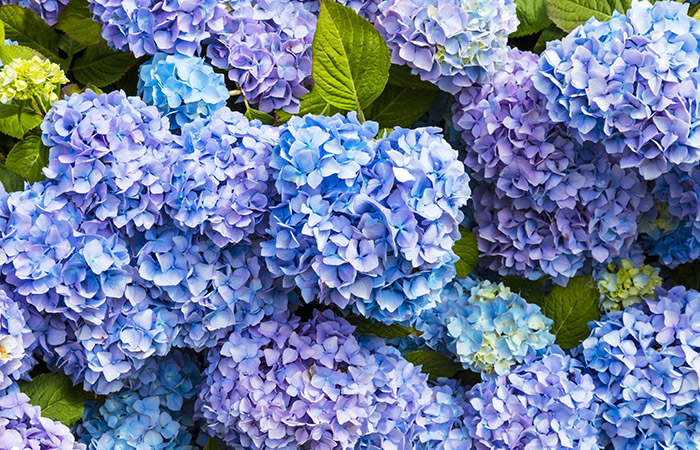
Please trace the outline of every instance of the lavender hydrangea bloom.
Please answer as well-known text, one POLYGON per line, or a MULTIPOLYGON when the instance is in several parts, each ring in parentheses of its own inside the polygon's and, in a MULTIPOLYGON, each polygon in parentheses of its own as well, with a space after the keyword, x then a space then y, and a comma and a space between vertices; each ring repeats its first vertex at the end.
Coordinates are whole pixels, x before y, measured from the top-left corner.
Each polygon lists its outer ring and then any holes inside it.
POLYGON ((180 54, 170 55, 163 53, 157 53, 152 59, 140 66, 139 71, 138 93, 147 105, 155 105, 165 118, 169 116, 171 129, 179 129, 184 125, 198 118, 206 118, 219 109, 224 107, 229 96, 223 75, 214 72, 213 68, 204 62, 201 58, 184 56, 180 54))
POLYGON ((55 25, 59 16, 70 0, 1 0, 0 4, 5 5, 10 4, 14 4, 30 10, 38 15, 51 26, 55 25))
POLYGON ((473 387, 468 394, 469 399, 468 412, 465 418, 476 449, 512 450, 547 449, 558 450, 562 449, 595 450, 600 448, 597 443, 595 419, 598 409, 598 401, 594 394, 595 386, 590 375, 582 373, 582 364, 568 355, 554 346, 544 357, 536 360, 532 354, 523 364, 511 372, 482 382, 473 387))
POLYGON ((615 12, 609 22, 601 22, 593 18, 560 41, 552 42, 539 60, 540 72, 535 77, 535 87, 546 97, 550 119, 567 126, 578 140, 603 143, 608 153, 621 156, 620 164, 624 168, 636 168, 645 179, 656 179, 674 166, 688 167, 700 162, 700 135, 697 124, 700 117, 696 105, 700 98, 698 71, 698 43, 700 39, 700 23, 687 15, 688 5, 671 2, 658 2, 653 5, 646 1, 634 2, 625 15, 615 12))
POLYGON ((223 31, 214 35, 208 42, 207 56, 213 66, 229 70, 228 75, 240 88, 247 101, 263 112, 271 112, 276 109, 284 109, 292 113, 298 112, 300 97, 307 93, 311 83, 311 49, 317 18, 303 2, 294 0, 244 0, 236 2, 232 13, 228 15, 223 31))
POLYGON ((4 289, 0 289, 0 390, 5 389, 28 373, 34 363, 32 352, 35 341, 35 337, 27 325, 25 316, 18 303, 9 297, 4 289))
POLYGON ((392 63, 405 64, 424 80, 434 82, 442 89, 453 94, 462 88, 484 80, 494 72, 504 61, 506 56, 508 35, 516 30, 518 23, 515 11, 515 2, 511 0, 442 0, 427 2, 420 0, 386 0, 379 4, 379 13, 374 22, 377 29, 381 32, 391 51, 392 63))
MULTIPOLYGON (((374 23, 377 15, 379 14, 379 4, 381 4, 383 0, 335 0, 335 2, 351 8, 357 13, 368 20, 369 22, 374 23)), ((320 8, 319 0, 299 0, 305 3, 305 7, 310 11, 314 13, 318 13, 320 8)))
POLYGON ((171 54, 178 53, 189 57, 201 51, 202 41, 223 31, 226 9, 220 0, 88 0, 94 20, 102 25, 102 36, 114 50, 130 51, 137 57, 155 54, 159 52, 171 54))
POLYGON ((198 120, 183 127, 181 138, 177 138, 175 147, 177 156, 172 167, 172 187, 165 200, 168 213, 182 230, 194 230, 204 233, 218 245, 222 247, 229 243, 236 243, 246 239, 263 219, 269 208, 271 194, 274 189, 269 167, 273 146, 277 143, 278 133, 276 128, 265 126, 256 120, 250 121, 241 114, 223 107, 205 120, 198 120))
POLYGON ((414 450, 472 450, 472 441, 464 419, 468 410, 467 391, 458 381, 441 377, 432 388, 433 395, 429 406, 423 410, 422 415, 425 425, 425 430, 420 435, 414 446, 414 450))
POLYGON ((76 442, 68 427, 63 424, 41 416, 40 408, 29 404, 30 398, 19 391, 15 384, 6 391, 0 393, 0 448, 9 450, 22 449, 85 450, 85 445, 76 442))
POLYGON ((425 375, 401 358, 396 351, 374 338, 359 342, 351 335, 355 327, 327 312, 314 314, 312 321, 302 323, 296 316, 280 322, 270 321, 232 333, 224 344, 209 353, 209 364, 196 408, 206 421, 210 431, 231 445, 239 444, 250 449, 295 448, 306 446, 319 449, 353 449, 362 437, 361 448, 386 448, 409 449, 414 438, 421 429, 416 421, 421 409, 429 403, 431 395, 425 375))
POLYGON ((272 272, 285 277, 287 285, 297 284, 307 302, 317 298, 326 303, 334 303, 342 308, 352 307, 355 312, 381 321, 398 322, 411 320, 420 310, 433 304, 440 290, 454 275, 452 245, 459 236, 458 225, 462 217, 460 209, 469 196, 468 178, 455 152, 433 128, 414 130, 395 129, 387 138, 371 141, 377 132, 377 123, 359 123, 355 114, 351 112, 347 118, 337 115, 333 117, 310 116, 292 118, 281 131, 280 144, 275 150, 271 162, 281 203, 272 210, 268 232, 273 240, 263 244, 263 253, 272 272))
POLYGON ((700 432, 696 425, 700 416, 698 405, 700 365, 700 333, 697 326, 700 313, 700 293, 680 287, 675 287, 667 291, 657 287, 655 301, 646 301, 647 311, 632 306, 624 311, 609 314, 605 320, 593 323, 591 336, 583 342, 581 356, 596 384, 595 395, 600 399, 601 409, 600 444, 618 450, 633 448, 656 448, 693 449, 700 440, 700 432))
POLYGON ((87 221, 97 220, 96 226, 101 226, 108 220, 131 236, 137 230, 145 230, 162 221, 161 212, 165 195, 170 188, 170 144, 172 139, 167 118, 162 118, 155 106, 148 106, 137 97, 127 97, 123 90, 100 95, 88 90, 54 103, 41 126, 43 143, 50 149, 48 167, 43 170, 50 184, 56 185, 57 194, 63 194, 85 215, 87 221))
POLYGON ((100 450, 111 448, 130 449, 143 449, 192 450, 191 437, 187 427, 193 425, 193 405, 200 373, 192 359, 185 353, 175 351, 164 358, 151 359, 139 372, 133 373, 128 381, 128 390, 107 396, 102 406, 96 402, 89 404, 84 413, 83 420, 77 428, 76 433, 89 449, 100 450))

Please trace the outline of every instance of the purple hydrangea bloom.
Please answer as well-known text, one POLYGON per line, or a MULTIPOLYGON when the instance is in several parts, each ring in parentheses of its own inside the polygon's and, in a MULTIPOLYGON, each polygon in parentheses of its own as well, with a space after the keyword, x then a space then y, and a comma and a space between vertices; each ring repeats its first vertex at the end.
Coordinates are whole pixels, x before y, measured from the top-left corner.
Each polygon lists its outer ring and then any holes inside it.
MULTIPOLYGON (((379 12, 379 4, 381 4, 383 0, 335 0, 335 2, 351 8, 357 13, 368 20, 369 22, 374 23, 377 15, 379 12)), ((305 5, 308 10, 315 13, 319 12, 319 0, 300 0, 305 3, 305 5)))
POLYGON ((310 322, 302 322, 295 317, 280 321, 269 321, 232 333, 222 346, 212 349, 208 356, 209 364, 196 408, 205 420, 210 431, 230 445, 241 445, 245 448, 259 449, 311 447, 317 449, 353 449, 362 438, 361 448, 386 448, 409 449, 421 428, 418 420, 421 410, 430 402, 431 392, 425 375, 376 338, 358 342, 352 335, 354 327, 327 311, 315 314, 310 322))
POLYGON ((646 300, 647 311, 633 306, 624 311, 611 313, 602 321, 593 323, 591 336, 583 342, 581 356, 596 384, 595 394, 600 400, 601 409, 600 444, 618 450, 633 448, 652 448, 695 449, 700 441, 700 431, 697 427, 700 411, 698 404, 700 364, 700 332, 697 324, 700 313, 700 293, 680 287, 675 287, 667 291, 661 288, 656 289, 656 301, 646 300))
POLYGON ((277 128, 262 125, 258 120, 250 121, 241 114, 224 108, 217 111, 205 120, 198 120, 183 127, 181 138, 176 138, 175 151, 177 156, 172 167, 172 187, 165 200, 167 210, 177 226, 186 231, 193 230, 204 233, 219 246, 242 241, 252 234, 269 209, 273 178, 269 172, 269 167, 272 150, 278 139, 277 128))
POLYGON ((201 53, 202 41, 223 31, 226 9, 221 0, 88 0, 95 21, 102 25, 102 35, 111 47, 116 50, 130 51, 137 57, 155 54, 159 52, 171 54, 177 53, 188 56, 201 53))
POLYGON ((236 2, 226 21, 223 32, 216 34, 208 41, 207 56, 213 66, 228 70, 229 78, 237 84, 246 100, 262 112, 269 112, 283 108, 292 113, 299 111, 299 98, 307 93, 311 83, 311 49, 317 18, 303 2, 294 0, 244 0, 236 2))
POLYGON ((59 16, 70 0, 1 0, 0 4, 4 5, 11 4, 18 5, 32 11, 38 15, 51 26, 55 25, 59 16))
POLYGON ((35 361, 32 357, 32 353, 35 342, 35 338, 31 330, 27 325, 24 313, 17 302, 10 298, 4 289, 0 289, 0 390, 7 388, 14 382, 25 376, 33 366, 35 361))
POLYGON ((85 410, 83 420, 77 427, 76 433, 90 450, 100 450, 112 448, 129 449, 144 449, 192 450, 191 437, 187 427, 193 425, 193 407, 200 373, 190 356, 178 351, 174 351, 165 358, 150 359, 142 369, 131 374, 124 392, 108 395, 103 404, 92 401, 85 410))
POLYGON ((700 163, 700 135, 698 128, 700 114, 696 105, 700 99, 698 70, 700 23, 687 15, 688 5, 671 2, 658 2, 653 5, 646 1, 634 2, 625 15, 615 12, 609 22, 601 22, 593 18, 560 41, 553 41, 542 54, 539 62, 540 72, 534 77, 535 86, 545 97, 550 118, 555 122, 565 124, 580 142, 590 141, 604 144, 606 151, 619 157, 622 168, 636 168, 645 179, 656 179, 674 166, 687 167, 700 163))
POLYGON ((372 122, 359 123, 355 114, 351 113, 346 117, 339 115, 328 117, 316 116, 294 117, 283 128, 271 162, 281 203, 272 210, 268 232, 273 240, 263 244, 263 253, 272 272, 285 277, 287 285, 298 285, 306 302, 318 299, 382 321, 394 322, 409 321, 422 309, 433 304, 442 288, 454 275, 452 245, 459 236, 458 225, 463 216, 459 209, 469 197, 468 178, 455 150, 432 128, 413 130, 396 129, 386 138, 374 141, 378 126, 372 122))
POLYGON ((6 450, 25 449, 85 450, 85 445, 76 442, 74 437, 66 425, 41 416, 40 408, 29 403, 29 397, 19 391, 15 384, 6 391, 0 391, 0 449, 6 450))
POLYGON ((440 0, 428 2, 421 0, 385 0, 379 4, 379 13, 374 22, 377 29, 381 32, 391 51, 392 63, 407 65, 424 80, 433 82, 446 92, 455 93, 460 89, 486 79, 504 62, 507 51, 507 36, 517 29, 518 23, 515 11, 515 2, 511 0, 440 0))
POLYGON ((214 72, 213 68, 204 62, 201 58, 184 56, 180 54, 170 55, 163 53, 157 53, 153 58, 140 66, 139 71, 138 93, 146 104, 156 106, 163 116, 169 117, 171 129, 179 129, 184 125, 198 118, 206 118, 219 109, 225 106, 229 95, 223 75, 214 72))
POLYGON ((86 221, 96 220, 98 228, 108 220, 131 236, 136 230, 145 230, 162 221, 161 212, 165 195, 170 188, 170 144, 172 139, 167 118, 163 118, 154 106, 147 106, 139 97, 127 97, 123 90, 100 95, 89 90, 55 102, 41 126, 43 143, 50 149, 48 167, 43 170, 50 184, 55 184, 56 194, 64 194, 85 216, 86 221))
POLYGON ((598 401, 594 394, 595 386, 590 375, 582 373, 581 363, 567 355, 557 347, 553 347, 543 358, 537 359, 531 354, 523 364, 511 372, 482 382, 473 387, 468 394, 469 400, 468 411, 465 418, 476 449, 512 450, 548 449, 557 450, 565 449, 598 450, 595 421, 598 408, 598 401))

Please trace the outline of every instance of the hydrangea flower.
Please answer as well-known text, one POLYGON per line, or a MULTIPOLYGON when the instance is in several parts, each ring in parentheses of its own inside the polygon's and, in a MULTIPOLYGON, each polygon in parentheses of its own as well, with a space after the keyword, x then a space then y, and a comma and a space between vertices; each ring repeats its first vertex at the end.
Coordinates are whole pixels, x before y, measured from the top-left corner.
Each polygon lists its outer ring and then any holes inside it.
POLYGON ((626 308, 633 304, 642 302, 642 299, 654 300, 654 288, 661 285, 660 269, 647 265, 636 267, 633 261, 623 258, 618 266, 614 264, 609 264, 606 270, 597 275, 597 285, 602 296, 601 307, 604 311, 618 311, 626 308))
POLYGON ((83 420, 77 428, 76 433, 89 449, 119 448, 124 449, 148 449, 192 450, 191 437, 187 427, 194 425, 192 420, 194 400, 200 373, 195 364, 188 354, 175 351, 164 358, 150 359, 140 371, 132 374, 126 391, 109 395, 101 406, 96 401, 89 404, 84 413, 83 420))
POLYGON ((170 55, 163 53, 157 53, 148 61, 140 66, 139 70, 138 93, 147 105, 155 105, 164 117, 169 117, 171 129, 178 129, 187 123, 191 122, 198 118, 206 118, 219 109, 224 107, 229 96, 223 75, 214 72, 213 68, 204 62, 201 58, 185 56, 180 54, 170 55))
MULTIPOLYGON (((351 8, 357 13, 368 20, 369 22, 374 23, 377 15, 379 12, 379 4, 381 4, 383 0, 335 0, 335 2, 351 8)), ((305 3, 305 5, 308 10, 314 13, 318 13, 320 8, 319 0, 300 0, 305 3)))
POLYGON ((218 245, 222 247, 229 243, 237 243, 247 238, 264 218, 269 209, 273 178, 269 170, 270 159, 278 138, 277 128, 263 125, 258 120, 250 121, 241 114, 223 107, 204 120, 198 120, 183 127, 182 136, 175 143, 177 156, 172 167, 172 187, 165 199, 167 211, 177 226, 186 231, 193 230, 204 233, 218 245))
POLYGON ((55 25, 62 11, 66 7, 70 0, 1 0, 0 4, 4 5, 9 4, 15 4, 32 11, 38 15, 51 26, 55 25))
POLYGON ((428 405, 432 395, 425 375, 376 338, 358 342, 352 335, 354 328, 347 321, 335 317, 332 312, 314 313, 312 320, 302 323, 296 316, 280 321, 268 321, 232 333, 222 346, 212 349, 208 356, 209 364, 196 407, 206 421, 209 431, 231 445, 254 449, 311 447, 321 449, 384 448, 409 449, 421 429, 417 421, 422 408, 428 405))
POLYGON ((688 5, 671 2, 658 2, 653 5, 646 1, 634 2, 626 14, 614 13, 609 22, 601 22, 593 18, 560 41, 553 41, 542 54, 539 63, 540 71, 535 77, 535 87, 544 95, 551 120, 568 126, 577 140, 602 143, 610 154, 619 155, 622 168, 636 168, 645 179, 656 179, 674 166, 688 167, 700 163, 700 135, 697 124, 700 113, 695 105, 700 99, 697 44, 700 40, 700 23, 687 15, 688 5))
POLYGON ((467 390, 454 379, 440 378, 432 388, 433 394, 429 406, 423 410, 422 415, 425 425, 425 430, 421 432, 413 448, 417 450, 472 450, 472 441, 464 419, 468 411, 467 390))
POLYGON ((155 107, 146 105, 139 97, 127 97, 123 91, 115 91, 108 94, 97 94, 90 89, 55 103, 41 125, 43 143, 50 149, 48 167, 43 170, 50 183, 56 186, 57 194, 63 194, 83 213, 86 221, 97 221, 96 226, 102 226, 107 220, 130 236, 137 230, 146 230, 162 221, 161 212, 165 196, 170 188, 171 175, 170 146, 172 139, 167 118, 163 118, 155 107))
POLYGON ((594 394, 595 386, 591 376, 583 373, 581 363, 567 355, 557 347, 553 347, 546 355, 538 359, 531 355, 511 372, 483 381, 475 386, 468 392, 469 404, 465 419, 475 447, 480 450, 489 449, 548 449, 557 450, 566 449, 595 450, 600 448, 597 443, 596 415, 598 410, 598 400, 594 394))
POLYGON ((58 99, 57 90, 61 85, 69 81, 58 64, 52 62, 47 59, 42 59, 38 56, 33 56, 31 60, 17 58, 3 65, 0 71, 0 103, 8 103, 15 99, 19 101, 33 99, 43 104, 43 101, 53 102, 58 99))
POLYGON ((138 58, 145 55, 153 55, 159 52, 189 56, 200 53, 202 46, 202 41, 223 31, 226 9, 220 0, 88 0, 93 19, 102 25, 102 35, 112 49, 130 51, 138 58))
POLYGON ((41 411, 39 407, 29 404, 30 398, 19 391, 15 384, 8 390, 0 393, 0 448, 9 450, 18 449, 45 449, 68 450, 85 450, 85 445, 76 442, 68 427, 63 424, 41 416, 41 411))
POLYGON ((387 0, 379 3, 379 13, 374 22, 377 29, 381 32, 391 51, 392 63, 407 65, 424 80, 434 82, 443 90, 453 94, 462 88, 484 80, 494 72, 506 59, 508 35, 516 30, 518 25, 515 9, 515 2, 511 0, 441 0, 429 2, 418 0, 387 0))
POLYGON ((0 289, 0 390, 7 388, 14 382, 18 380, 28 373, 34 363, 32 352, 35 340, 32 330, 27 326, 25 316, 18 303, 9 297, 4 289, 0 289))
POLYGON ((339 115, 332 117, 314 116, 294 117, 283 128, 271 162, 281 203, 272 210, 268 232, 272 240, 263 244, 263 253, 273 274, 285 276, 285 284, 299 286, 306 301, 318 299, 381 321, 406 322, 415 317, 421 309, 432 306, 442 288, 454 275, 452 245, 459 236, 458 226, 463 216, 459 209, 469 197, 468 178, 456 153, 433 128, 413 130, 396 129, 386 138, 374 141, 378 127, 374 122, 359 123, 355 114, 351 113, 346 117, 339 115))
POLYGON ((270 112, 282 108, 292 113, 299 112, 299 98, 307 93, 311 83, 311 49, 317 18, 303 2, 294 0, 242 0, 235 3, 232 13, 227 18, 223 32, 216 34, 208 41, 207 56, 213 66, 229 70, 228 75, 239 87, 247 101, 263 112, 270 112))
POLYGON ((653 448, 694 449, 700 441, 700 431, 697 427, 700 411, 697 404, 700 387, 698 380, 700 372, 700 334, 697 330, 697 318, 700 313, 700 293, 680 287, 675 287, 667 291, 661 288, 656 289, 656 301, 646 301, 647 310, 632 306, 624 311, 610 313, 604 321, 593 323, 591 335, 582 344, 581 358, 595 381, 595 396, 600 399, 600 416, 601 421, 599 442, 602 447, 618 449, 637 448, 653 448))

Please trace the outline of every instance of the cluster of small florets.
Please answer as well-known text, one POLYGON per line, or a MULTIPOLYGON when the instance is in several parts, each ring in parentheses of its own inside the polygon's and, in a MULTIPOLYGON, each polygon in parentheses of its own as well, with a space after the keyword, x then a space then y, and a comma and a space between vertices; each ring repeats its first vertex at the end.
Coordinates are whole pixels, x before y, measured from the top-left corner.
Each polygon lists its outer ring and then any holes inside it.
POLYGON ((9 297, 4 289, 0 289, 0 391, 7 388, 14 382, 25 376, 34 364, 32 353, 35 342, 35 337, 27 325, 23 311, 18 303, 9 297))
POLYGON ((458 225, 463 216, 459 209, 469 197, 468 178, 455 150, 433 129, 406 130, 397 128, 386 138, 373 140, 379 128, 372 122, 359 123, 354 112, 346 117, 339 115, 332 117, 312 116, 294 117, 282 129, 271 162, 281 203, 273 208, 268 231, 272 240, 263 244, 263 252, 273 273, 281 275, 298 286, 307 302, 318 299, 382 321, 405 322, 415 317, 421 309, 432 306, 442 288, 454 275, 452 245, 459 236, 458 225))
POLYGON ((51 26, 55 25, 62 11, 66 7, 70 0, 0 0, 0 4, 5 5, 12 4, 21 6, 32 11, 38 15, 51 26))
POLYGON ((583 342, 581 358, 595 382, 595 396, 600 399, 601 419, 599 442, 602 448, 610 445, 615 448, 641 448, 648 445, 687 450, 697 448, 700 437, 696 424, 700 418, 697 403, 700 387, 698 380, 697 363, 700 352, 700 333, 697 329, 697 318, 700 313, 700 293, 679 286, 667 291, 657 287, 656 301, 646 301, 644 309, 632 306, 624 311, 611 313, 602 321, 593 323, 591 336, 583 342))
POLYGON ((32 99, 38 102, 52 102, 58 99, 58 88, 69 81, 59 65, 36 55, 30 59, 17 58, 3 65, 0 71, 0 103, 8 103, 14 100, 25 100, 32 99))
POLYGON ((642 302, 642 299, 655 300, 654 291, 656 287, 661 285, 660 269, 646 264, 638 267, 631 260, 623 259, 618 266, 614 264, 609 264, 606 270, 598 274, 597 279, 598 288, 602 296, 601 309, 605 311, 618 311, 626 308, 633 304, 642 302))

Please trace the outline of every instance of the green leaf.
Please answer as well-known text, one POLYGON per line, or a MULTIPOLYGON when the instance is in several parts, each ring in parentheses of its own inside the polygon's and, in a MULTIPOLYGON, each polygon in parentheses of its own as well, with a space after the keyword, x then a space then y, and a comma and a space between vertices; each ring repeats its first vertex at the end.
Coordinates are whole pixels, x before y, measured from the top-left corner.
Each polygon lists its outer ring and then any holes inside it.
POLYGON ((327 102, 341 109, 361 111, 372 103, 382 92, 389 76, 390 56, 389 49, 379 33, 371 24, 348 7, 339 4, 332 0, 320 0, 320 11, 312 48, 314 57, 312 71, 316 89, 327 102))
POLYGON ((516 0, 516 13, 520 23, 517 30, 509 36, 514 37, 518 37, 530 35, 537 33, 545 29, 552 24, 547 14, 547 5, 546 0, 516 0))
POLYGON ((43 179, 42 169, 48 164, 48 149, 42 145, 40 136, 30 135, 16 144, 10 151, 6 158, 5 166, 32 184, 43 179))
POLYGON ((375 322, 369 319, 358 316, 350 315, 345 317, 346 320, 356 327, 356 332, 362 334, 375 336, 386 339, 403 338, 413 335, 420 335, 421 333, 414 329, 402 326, 397 324, 387 325, 380 322, 375 322))
POLYGON ((441 377, 452 377, 462 368, 461 364, 455 362, 441 353, 431 350, 416 350, 403 356, 406 360, 417 366, 422 366, 421 371, 428 374, 430 379, 434 380, 441 377))
POLYGON ((270 125, 274 124, 274 117, 270 115, 255 109, 249 107, 246 109, 245 116, 250 120, 256 120, 254 119, 260 120, 263 124, 270 125))
POLYGON ((692 289, 700 292, 700 260, 696 260, 696 261, 683 264, 671 270, 671 278, 673 281, 673 285, 680 285, 684 286, 688 289, 692 289))
POLYGON ((556 338, 556 343, 565 349, 574 348, 591 333, 587 323, 599 319, 599 292, 592 276, 580 276, 570 279, 566 287, 556 286, 544 300, 542 306, 542 312, 554 321, 552 332, 556 338))
POLYGON ((5 38, 5 30, 4 25, 2 21, 0 21, 0 42, 4 42, 5 38))
POLYGON ((501 283, 508 287, 514 292, 519 294, 528 302, 541 305, 545 297, 544 292, 544 286, 548 278, 547 276, 542 277, 537 280, 530 280, 513 275, 507 275, 499 279, 501 283))
POLYGON ((59 48, 71 57, 77 53, 85 49, 86 47, 85 45, 73 39, 67 35, 61 35, 59 41, 59 48))
POLYGON ((76 41, 86 45, 91 45, 98 44, 104 41, 101 35, 101 26, 93 20, 93 16, 89 9, 87 0, 71 0, 59 17, 56 27, 76 41))
POLYGON ((41 408, 41 415, 69 426, 82 417, 84 409, 84 401, 94 397, 80 388, 74 386, 68 377, 59 373, 48 373, 36 376, 31 382, 19 382, 20 390, 30 398, 30 403, 41 408))
POLYGON ((107 47, 106 43, 96 45, 88 46, 84 52, 75 62, 72 69, 72 73, 79 82, 85 85, 92 84, 98 87, 105 87, 117 81, 128 71, 131 66, 137 62, 130 53, 114 51, 107 47))
POLYGON ((465 278, 478 266, 478 247, 476 235, 465 229, 460 227, 461 237, 454 245, 453 250, 460 259, 455 264, 458 278, 465 278))
POLYGON ((330 104, 323 99, 316 89, 314 89, 300 98, 300 111, 296 114, 291 114, 283 110, 278 110, 275 112, 278 118, 278 123, 284 123, 294 116, 303 116, 307 114, 313 114, 318 115, 331 116, 339 112, 345 112, 330 104))
POLYGON ((547 15, 558 27, 567 32, 570 32, 578 26, 584 23, 592 17, 596 17, 598 20, 607 21, 611 19, 614 11, 625 12, 631 7, 632 0, 546 0, 547 4, 547 15))
POLYGON ((34 56, 38 56, 42 59, 44 59, 43 55, 42 55, 35 50, 28 47, 23 46, 19 45, 0 45, 0 61, 3 61, 4 64, 7 64, 16 59, 31 60, 34 56))
POLYGON ((391 85, 388 84, 381 95, 365 111, 365 117, 379 123, 380 127, 391 127, 398 126, 407 128, 412 126, 426 111, 428 111, 438 97, 438 92, 430 90, 419 90, 391 85))
POLYGON ((27 106, 20 103, 12 103, 8 104, 0 104, 0 132, 19 139, 23 138, 27 131, 34 129, 41 124, 42 120, 40 116, 35 113, 32 109, 27 106))
POLYGON ((552 25, 542 31, 533 49, 533 52, 539 54, 543 52, 546 48, 547 42, 555 40, 559 40, 567 35, 567 33, 558 28, 556 25, 552 25))
POLYGON ((421 80, 419 76, 411 73, 411 68, 405 65, 401 65, 391 64, 389 71, 389 78, 387 84, 394 86, 403 87, 411 89, 428 90, 439 92, 440 90, 435 84, 421 80))
POLYGON ((210 437, 206 444, 204 448, 204 450, 220 450, 218 445, 214 439, 210 437))
POLYGON ((10 192, 19 191, 24 189, 24 181, 21 177, 5 167, 0 165, 0 182, 2 182, 6 192, 10 192))
POLYGON ((0 20, 4 23, 6 38, 12 40, 36 50, 44 56, 57 63, 61 63, 61 59, 58 54, 59 35, 42 19, 38 15, 31 11, 16 5, 5 5, 0 8, 0 20))

